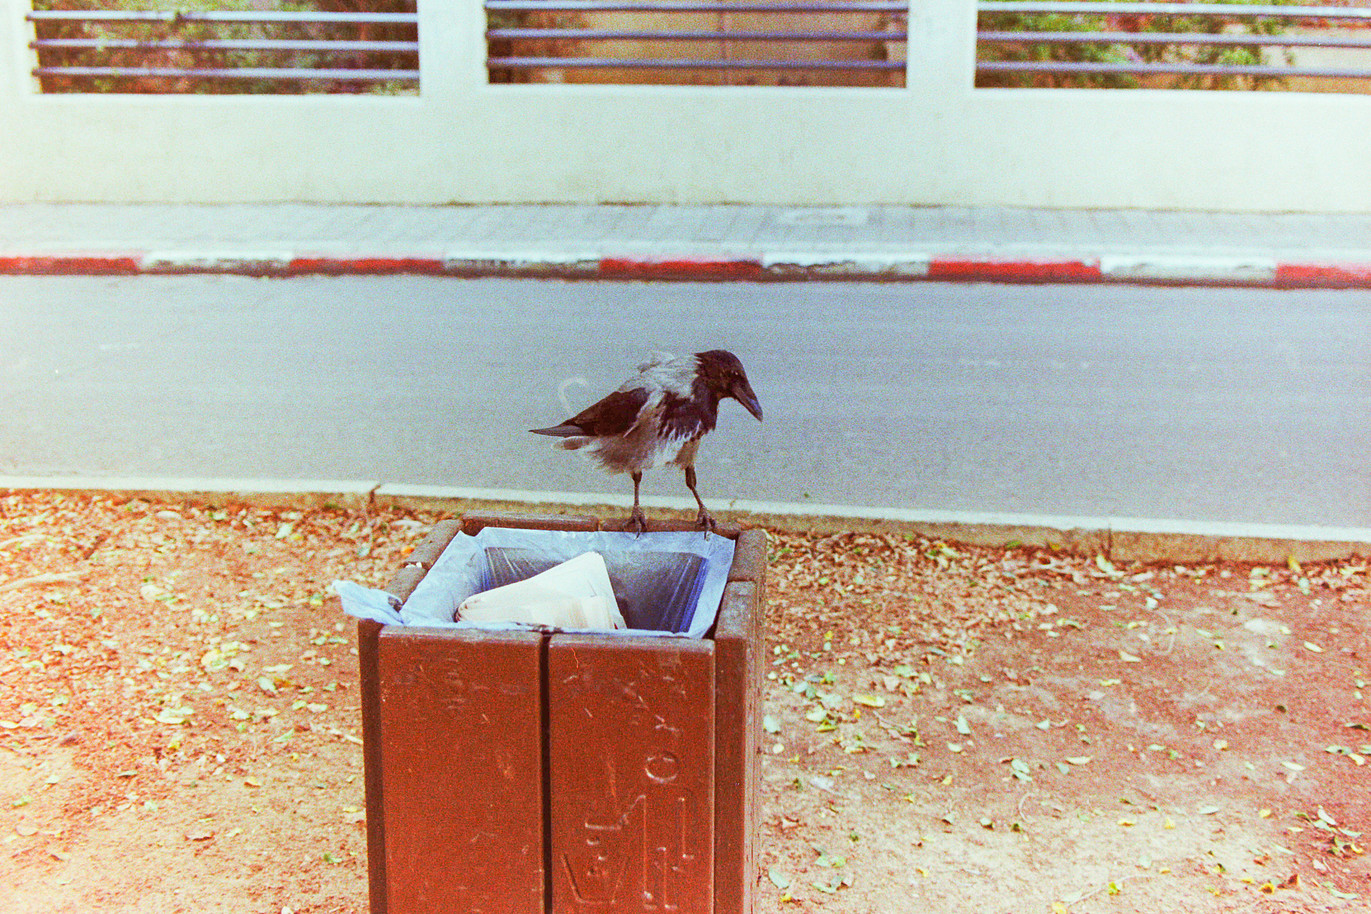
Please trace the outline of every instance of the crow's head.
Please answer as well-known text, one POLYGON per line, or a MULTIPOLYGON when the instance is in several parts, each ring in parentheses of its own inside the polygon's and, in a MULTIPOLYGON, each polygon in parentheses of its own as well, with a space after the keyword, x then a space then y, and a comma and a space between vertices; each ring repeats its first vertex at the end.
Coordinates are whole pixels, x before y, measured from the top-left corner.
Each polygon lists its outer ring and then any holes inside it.
POLYGON ((762 409, 751 387, 741 362, 730 352, 723 350, 713 350, 696 354, 699 377, 711 391, 720 398, 733 397, 760 421, 763 417, 762 409))

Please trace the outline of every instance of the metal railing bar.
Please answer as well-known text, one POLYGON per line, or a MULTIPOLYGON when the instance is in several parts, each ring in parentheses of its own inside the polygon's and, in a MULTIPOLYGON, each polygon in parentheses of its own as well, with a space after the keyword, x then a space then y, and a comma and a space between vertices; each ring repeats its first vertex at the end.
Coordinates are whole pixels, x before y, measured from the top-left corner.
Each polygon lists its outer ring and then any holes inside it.
POLYGON ((250 68, 217 68, 213 69, 114 67, 37 67, 32 70, 33 76, 44 76, 157 78, 180 77, 218 79, 303 80, 419 81, 420 70, 338 69, 250 68))
POLYGON ((26 19, 32 21, 164 22, 293 23, 387 24, 400 25, 418 25, 418 13, 379 13, 248 11, 88 11, 44 10, 27 12, 26 19))
POLYGON ((1371 8, 1359 8, 1316 6, 1293 6, 1168 2, 1078 2, 1074 0, 1045 0, 1041 2, 1024 2, 1020 0, 978 0, 977 11, 983 14, 1006 13, 1052 13, 1108 15, 1147 15, 1154 14, 1177 15, 1204 15, 1236 18, 1251 17, 1270 17, 1288 19, 1338 19, 1371 21, 1371 8))
POLYGON ((907 0, 839 0, 832 2, 817 0, 718 0, 714 2, 702 2, 698 0, 486 0, 485 9, 489 12, 520 12, 537 11, 560 12, 595 11, 644 12, 651 13, 678 12, 728 13, 737 12, 812 13, 875 12, 907 13, 909 8, 907 0))
POLYGON ((39 39, 29 42, 29 48, 94 49, 204 50, 305 51, 338 52, 370 51, 381 52, 418 53, 420 43, 412 41, 360 41, 258 40, 151 40, 129 39, 39 39))
POLYGON ((1371 68, 1286 67, 1261 65, 1188 64, 1184 63, 1110 63, 1034 61, 983 61, 976 64, 976 72, 1029 72, 1095 74, 1175 74, 1198 75, 1235 75, 1348 79, 1371 78, 1371 68))
POLYGON ((805 61, 787 60, 699 59, 586 58, 573 57, 497 57, 487 59, 487 69, 602 68, 646 69, 757 69, 780 70, 903 70, 906 65, 903 61, 872 61, 866 60, 844 61, 820 60, 805 61))
POLYGON ((521 40, 541 39, 564 40, 588 40, 735 41, 790 41, 801 42, 824 41, 876 41, 905 42, 907 38, 905 32, 855 31, 844 32, 810 31, 639 31, 584 29, 525 28, 501 28, 487 30, 486 39, 521 40))
POLYGON ((1010 43, 1101 44, 1171 44, 1194 45, 1236 45, 1281 47, 1288 46, 1342 48, 1371 48, 1371 37, 1338 37, 1282 35, 1277 36, 1225 34, 1221 35, 1190 33, 1082 32, 1027 32, 985 31, 977 33, 978 42, 992 44, 1010 43))

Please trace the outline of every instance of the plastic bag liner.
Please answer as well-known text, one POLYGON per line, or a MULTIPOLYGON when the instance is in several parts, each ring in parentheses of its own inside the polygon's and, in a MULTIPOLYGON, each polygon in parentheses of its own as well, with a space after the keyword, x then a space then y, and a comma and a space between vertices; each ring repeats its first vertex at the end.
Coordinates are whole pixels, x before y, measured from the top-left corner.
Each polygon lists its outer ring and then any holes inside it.
POLYGON ((635 534, 623 532, 575 532, 487 527, 474 536, 458 533, 402 606, 391 594, 340 580, 333 585, 348 613, 384 623, 448 628, 525 629, 530 626, 516 624, 453 622, 457 606, 470 595, 525 579, 586 552, 598 552, 604 558, 619 608, 629 628, 604 633, 608 634, 704 636, 713 625, 732 563, 735 542, 730 538, 687 531, 635 534))

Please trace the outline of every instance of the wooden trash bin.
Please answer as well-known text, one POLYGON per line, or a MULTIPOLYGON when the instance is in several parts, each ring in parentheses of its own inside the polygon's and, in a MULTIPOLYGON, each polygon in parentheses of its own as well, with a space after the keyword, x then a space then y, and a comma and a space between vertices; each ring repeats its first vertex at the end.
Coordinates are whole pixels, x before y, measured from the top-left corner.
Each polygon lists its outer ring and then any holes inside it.
MULTIPOLYGON (((539 914, 633 912, 743 914, 753 911, 760 715, 760 624, 765 582, 765 534, 757 530, 720 529, 737 543, 714 630, 705 639, 428 628, 359 622, 370 899, 372 914, 539 914)), ((470 514, 438 525, 386 590, 404 601, 458 531, 473 535, 488 525, 579 532, 599 529, 593 517, 470 514)), ((685 527, 653 523, 650 532, 685 527)))

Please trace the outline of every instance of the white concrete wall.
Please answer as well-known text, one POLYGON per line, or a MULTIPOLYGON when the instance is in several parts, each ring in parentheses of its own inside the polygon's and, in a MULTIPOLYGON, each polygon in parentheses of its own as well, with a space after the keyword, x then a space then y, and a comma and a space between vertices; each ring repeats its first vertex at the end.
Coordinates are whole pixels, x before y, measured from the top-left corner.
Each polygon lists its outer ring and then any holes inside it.
POLYGON ((28 0, 0 0, 0 201, 635 202, 889 203, 1371 212, 1371 96, 1282 93, 973 89, 975 14, 971 0, 912 0, 907 89, 485 85, 482 11, 477 3, 420 0, 423 89, 420 97, 320 96, 40 96, 34 92, 23 12, 28 0))

